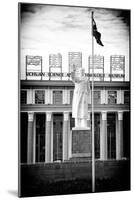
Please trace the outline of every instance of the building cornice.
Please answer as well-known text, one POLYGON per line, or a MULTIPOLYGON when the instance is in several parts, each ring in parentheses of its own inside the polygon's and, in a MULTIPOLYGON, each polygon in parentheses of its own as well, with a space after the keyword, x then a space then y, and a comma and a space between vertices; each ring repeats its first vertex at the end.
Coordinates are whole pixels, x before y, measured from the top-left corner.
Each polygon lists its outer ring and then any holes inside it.
MULTIPOLYGON (((48 80, 21 80, 21 86, 22 90, 24 87, 24 89, 29 88, 37 88, 58 87, 72 87, 72 88, 74 87, 74 83, 71 81, 66 81, 58 80, 60 81, 48 80)), ((95 83, 94 81, 94 87, 98 88, 102 87, 101 88, 105 87, 108 88, 130 88, 130 83, 129 81, 125 82, 113 81, 112 82, 108 81, 103 81, 105 82, 100 81, 96 81, 95 83)), ((91 86, 91 83, 90 84, 91 86)))

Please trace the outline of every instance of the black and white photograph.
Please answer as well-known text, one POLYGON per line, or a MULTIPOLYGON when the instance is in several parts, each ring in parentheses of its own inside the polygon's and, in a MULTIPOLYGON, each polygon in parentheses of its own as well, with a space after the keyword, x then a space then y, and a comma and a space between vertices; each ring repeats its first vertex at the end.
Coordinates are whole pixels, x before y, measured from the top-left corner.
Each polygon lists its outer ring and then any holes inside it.
POLYGON ((19 86, 18 90, 19 108, 18 124, 19 124, 18 166, 19 170, 18 191, 18 197, 29 197, 92 193, 126 191, 131 190, 131 158, 130 154, 131 140, 131 108, 131 101, 130 97, 131 91, 131 63, 130 59, 131 55, 131 10, 122 8, 92 7, 87 6, 28 3, 20 2, 18 5, 18 57, 19 61, 18 72, 19 86))

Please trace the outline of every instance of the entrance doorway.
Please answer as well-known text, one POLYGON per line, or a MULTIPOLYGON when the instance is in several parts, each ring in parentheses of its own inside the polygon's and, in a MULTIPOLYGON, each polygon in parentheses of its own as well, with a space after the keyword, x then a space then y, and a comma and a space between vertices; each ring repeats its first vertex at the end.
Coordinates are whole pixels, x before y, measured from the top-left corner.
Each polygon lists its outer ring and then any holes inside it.
POLYGON ((58 161, 58 160, 62 161, 62 137, 63 133, 62 135, 63 131, 63 115, 61 114, 54 114, 53 117, 53 159, 54 161, 58 161))
POLYGON ((131 128, 130 121, 130 112, 124 112, 123 117, 123 149, 124 155, 123 155, 124 157, 129 159, 130 157, 130 148, 131 150, 130 144, 131 146, 130 141, 130 126, 131 128))
POLYGON ((37 114, 36 115, 36 162, 45 162, 45 114, 39 113, 37 114))
POLYGON ((107 136, 108 152, 108 159, 115 159, 116 157, 116 117, 115 113, 108 113, 107 120, 107 136))
MULTIPOLYGON (((95 144, 95 158, 98 159, 100 158, 100 113, 94 113, 94 130, 95 144)), ((90 124, 91 127, 91 131, 92 129, 92 112, 90 116, 91 122, 90 121, 91 126, 90 124)))
POLYGON ((94 118, 94 124, 95 128, 94 126, 95 140, 95 158, 98 159, 100 158, 100 114, 99 113, 95 113, 94 118))
POLYGON ((21 163, 27 163, 27 143, 28 127, 28 114, 24 112, 24 113, 22 112, 20 116, 20 159, 21 163))

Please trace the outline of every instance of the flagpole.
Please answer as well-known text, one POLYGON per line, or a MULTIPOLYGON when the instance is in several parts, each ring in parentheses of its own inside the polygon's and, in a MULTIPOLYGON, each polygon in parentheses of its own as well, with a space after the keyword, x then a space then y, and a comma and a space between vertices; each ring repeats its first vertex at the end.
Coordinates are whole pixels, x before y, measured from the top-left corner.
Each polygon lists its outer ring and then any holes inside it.
POLYGON ((91 19, 92 35, 92 192, 95 192, 95 154, 94 139, 94 45, 93 30, 93 16, 94 12, 92 10, 91 15, 91 19))

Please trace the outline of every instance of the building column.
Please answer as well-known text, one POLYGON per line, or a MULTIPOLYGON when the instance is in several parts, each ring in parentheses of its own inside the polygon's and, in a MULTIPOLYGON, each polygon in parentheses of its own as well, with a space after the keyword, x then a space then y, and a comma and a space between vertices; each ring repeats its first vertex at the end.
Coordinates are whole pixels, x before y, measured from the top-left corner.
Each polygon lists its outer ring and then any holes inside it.
POLYGON ((116 125, 117 126, 116 131, 116 159, 118 160, 122 159, 123 155, 123 112, 121 111, 119 111, 117 116, 117 120, 116 125))
POLYGON ((45 103, 48 104, 52 104, 52 101, 51 97, 52 97, 51 93, 51 89, 49 88, 48 87, 45 91, 45 103))
POLYGON ((27 92, 27 104, 33 104, 33 90, 32 89, 28 89, 27 92))
POLYGON ((68 91, 69 90, 65 89, 63 91, 63 104, 68 104, 68 91))
POLYGON ((51 128, 52 122, 51 124, 52 118, 52 112, 46 112, 46 128, 45 143, 45 162, 47 163, 51 162, 51 128))
POLYGON ((101 91, 101 104, 105 104, 105 89, 104 89, 102 90, 101 91))
POLYGON ((121 90, 118 90, 117 93, 117 104, 121 104, 122 103, 121 98, 121 90))
POLYGON ((68 160, 68 139, 69 125, 69 112, 64 112, 64 116, 63 131, 63 161, 66 160, 68 160))
POLYGON ((34 138, 34 125, 33 127, 34 123, 33 124, 34 120, 34 114, 33 112, 29 112, 28 115, 28 132, 27 147, 27 163, 29 164, 34 162, 34 155, 33 150, 34 140, 33 136, 34 138))
POLYGON ((124 104, 124 91, 121 90, 121 104, 124 104))
POLYGON ((102 111, 104 112, 101 112, 102 117, 101 124, 100 139, 100 159, 103 160, 107 160, 107 115, 106 111, 102 111))
POLYGON ((46 89, 45 92, 45 104, 49 104, 50 100, 49 101, 49 96, 48 92, 49 94, 48 89, 46 89))

